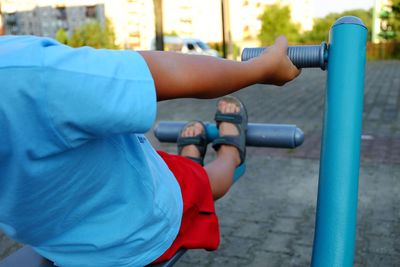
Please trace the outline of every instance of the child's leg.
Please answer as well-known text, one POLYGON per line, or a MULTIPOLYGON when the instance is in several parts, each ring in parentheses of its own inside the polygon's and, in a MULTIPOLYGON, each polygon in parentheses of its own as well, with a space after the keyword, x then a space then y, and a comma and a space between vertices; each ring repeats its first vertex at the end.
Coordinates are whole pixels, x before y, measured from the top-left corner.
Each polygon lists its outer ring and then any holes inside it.
POLYGON ((210 182, 214 201, 224 196, 228 191, 233 183, 233 178, 236 167, 239 165, 240 161, 239 155, 237 149, 233 147, 224 145, 220 149, 217 153, 217 158, 204 167, 209 177, 210 182))
MULTIPOLYGON (((236 167, 240 164, 240 160, 239 151, 235 147, 228 145, 221 145, 220 149, 218 150, 216 159, 208 164, 204 167, 209 177, 214 200, 219 199, 227 193, 233 182, 233 178, 236 167)), ((237 127, 231 123, 222 122, 219 127, 220 136, 229 135, 236 135, 239 133, 237 127)), ((204 130, 199 122, 182 131, 182 136, 189 137, 199 135, 204 130)), ((232 113, 239 112, 241 108, 234 104, 220 101, 218 107, 219 110, 223 113, 232 113)), ((182 148, 181 156, 199 157, 200 154, 195 145, 189 145, 182 148)))

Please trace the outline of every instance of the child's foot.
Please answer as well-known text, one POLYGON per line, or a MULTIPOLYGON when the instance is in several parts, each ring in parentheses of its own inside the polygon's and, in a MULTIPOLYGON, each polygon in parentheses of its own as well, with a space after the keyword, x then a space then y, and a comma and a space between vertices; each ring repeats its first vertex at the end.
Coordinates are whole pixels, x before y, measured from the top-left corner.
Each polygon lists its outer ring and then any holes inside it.
POLYGON ((245 132, 247 128, 247 113, 245 108, 241 102, 237 98, 230 96, 226 96, 219 101, 217 107, 217 112, 215 118, 219 131, 219 138, 214 141, 213 146, 219 153, 228 153, 232 155, 238 166, 245 160, 245 132))
POLYGON ((192 121, 185 125, 181 131, 179 135, 177 143, 178 145, 178 154, 182 156, 186 157, 202 165, 203 165, 204 161, 204 157, 206 152, 207 142, 205 126, 202 122, 198 121, 192 121))

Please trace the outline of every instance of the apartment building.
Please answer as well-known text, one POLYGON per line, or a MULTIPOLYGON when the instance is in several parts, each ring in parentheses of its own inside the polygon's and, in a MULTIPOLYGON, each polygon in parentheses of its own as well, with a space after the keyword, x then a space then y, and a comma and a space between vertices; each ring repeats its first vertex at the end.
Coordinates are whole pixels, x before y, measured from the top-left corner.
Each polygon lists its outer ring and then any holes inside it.
MULTIPOLYGON (((54 37, 59 28, 63 28, 71 33, 74 28, 92 19, 96 19, 103 23, 108 17, 113 24, 116 35, 116 44, 122 48, 141 49, 149 49, 155 33, 153 0, 14 0, 0 0, 3 21, 5 34, 30 34, 54 37)), ((165 33, 174 33, 180 36, 200 38, 206 42, 221 42, 222 38, 221 0, 163 0, 163 26, 165 33)), ((228 35, 230 40, 238 44, 253 42, 254 46, 258 44, 257 35, 261 27, 259 16, 263 13, 265 6, 273 3, 280 2, 291 7, 293 20, 301 25, 302 30, 308 30, 312 28, 312 0, 224 0, 226 21, 229 30, 228 35)))
POLYGON ((96 20, 104 24, 105 20, 104 5, 91 1, 80 0, 78 6, 76 1, 28 0, 1 0, 1 10, 3 21, 5 34, 27 34, 53 37, 61 27, 70 32, 84 23, 92 20, 96 20))
POLYGON ((78 1, 72 0, 0 0, 4 34, 30 34, 42 36, 55 37, 56 32, 63 27, 70 35, 74 29, 91 20, 96 20, 105 25, 106 17, 110 18, 115 30, 117 45, 123 48, 145 49, 149 47, 150 42, 154 35, 154 24, 153 5, 151 0, 82 0, 78 1))
MULTIPOLYGON (((221 1, 211 0, 163 0, 164 18, 164 32, 169 33, 174 32, 181 36, 201 38, 207 42, 221 42, 222 36, 221 1)), ((288 5, 291 9, 292 20, 300 25, 302 31, 311 30, 313 25, 313 19, 312 0, 228 0, 224 1, 227 11, 226 17, 229 17, 230 33, 231 40, 239 43, 245 41, 258 43, 257 38, 258 33, 261 28, 261 22, 258 17, 264 12, 265 6, 279 2, 283 5, 288 5)))
POLYGON ((173 32, 183 37, 190 37, 199 38, 207 42, 221 42, 222 35, 221 12, 221 0, 204 0, 200 1, 196 0, 163 0, 163 22, 164 32, 169 33, 173 32))
POLYGON ((116 43, 119 47, 129 49, 149 49, 151 42, 155 35, 155 25, 153 1, 151 0, 103 0, 100 2, 104 3, 106 17, 110 19, 114 27, 116 38, 116 43))

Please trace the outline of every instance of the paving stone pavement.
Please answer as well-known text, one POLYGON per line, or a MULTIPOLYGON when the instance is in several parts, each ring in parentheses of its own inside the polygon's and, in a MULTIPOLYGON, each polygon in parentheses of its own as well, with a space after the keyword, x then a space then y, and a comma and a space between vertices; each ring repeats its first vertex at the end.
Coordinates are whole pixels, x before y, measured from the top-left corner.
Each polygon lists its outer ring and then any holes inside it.
MULTIPOLYGON (((248 148, 247 164, 248 170, 227 195, 215 204, 220 219, 221 233, 221 246, 216 252, 193 250, 185 254, 175 266, 310 266, 314 229, 319 163, 320 141, 324 101, 326 73, 319 70, 304 70, 299 78, 283 87, 256 85, 237 93, 248 107, 250 122, 295 124, 305 132, 305 142, 301 147, 294 149, 248 148)), ((362 149, 360 176, 356 248, 354 266, 400 266, 400 202, 399 198, 400 184, 400 61, 383 61, 367 63, 362 149)), ((185 120, 198 119, 211 121, 215 108, 216 100, 203 100, 186 99, 161 102, 158 106, 158 120, 185 120)), ((10 253, 19 245, 0 235, 0 258, 10 253)), ((176 152, 173 144, 160 144, 150 133, 148 136, 157 148, 171 152, 176 152)), ((211 148, 205 161, 210 161, 215 155, 211 148)))

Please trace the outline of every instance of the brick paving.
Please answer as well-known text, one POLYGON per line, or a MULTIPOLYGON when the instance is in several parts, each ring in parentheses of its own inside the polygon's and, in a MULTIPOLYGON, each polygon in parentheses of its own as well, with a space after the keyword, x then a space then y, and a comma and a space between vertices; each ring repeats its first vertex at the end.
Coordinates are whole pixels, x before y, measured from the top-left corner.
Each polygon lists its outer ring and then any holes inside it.
MULTIPOLYGON (((271 86, 256 85, 237 93, 247 106, 249 111, 249 121, 260 123, 276 123, 295 124, 305 132, 305 142, 300 148, 293 149, 249 148, 247 161, 248 171, 231 190, 228 195, 216 203, 221 225, 221 247, 213 253, 200 250, 193 250, 186 253, 176 266, 220 266, 224 264, 228 266, 309 266, 312 252, 319 164, 320 141, 324 101, 326 73, 319 70, 304 70, 300 77, 282 88, 271 86)), ((398 197, 400 189, 400 61, 368 62, 367 69, 363 118, 363 134, 360 175, 356 250, 354 266, 400 266, 400 201, 398 197)), ((216 100, 201 100, 185 99, 158 103, 158 120, 184 120, 199 119, 208 121, 212 119, 216 100)), ((0 257, 4 257, 16 248, 17 244, 0 235, 0 257)), ((175 147, 170 144, 160 144, 149 134, 150 138, 157 148, 175 153, 175 147)), ((206 161, 210 161, 215 154, 210 149, 206 161)))
MULTIPOLYGON (((296 149, 248 148, 248 171, 226 197, 216 204, 220 219, 222 240, 220 249, 215 252, 189 251, 176 266, 219 266, 224 263, 230 266, 310 266, 314 228, 320 146, 322 127, 326 73, 319 70, 304 70, 298 79, 282 88, 271 86, 254 86, 236 94, 248 105, 249 121, 260 123, 276 123, 295 124, 305 132, 305 140, 303 145, 296 149)), ((400 211, 398 194, 400 185, 400 61, 369 62, 366 72, 363 124, 363 133, 359 190, 357 237, 354 266, 400 266, 400 211)), ((216 100, 209 101, 189 99, 185 100, 164 102, 159 105, 159 120, 170 120, 211 119, 216 100), (171 114, 175 108, 179 110, 171 114)), ((159 144, 161 148, 174 153, 175 148, 171 145, 159 144)))

